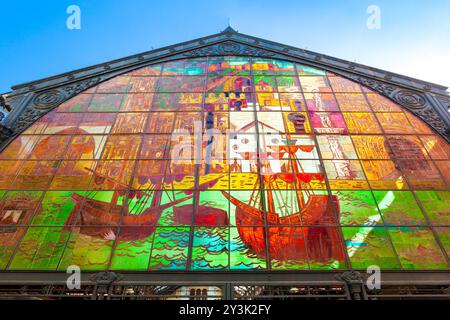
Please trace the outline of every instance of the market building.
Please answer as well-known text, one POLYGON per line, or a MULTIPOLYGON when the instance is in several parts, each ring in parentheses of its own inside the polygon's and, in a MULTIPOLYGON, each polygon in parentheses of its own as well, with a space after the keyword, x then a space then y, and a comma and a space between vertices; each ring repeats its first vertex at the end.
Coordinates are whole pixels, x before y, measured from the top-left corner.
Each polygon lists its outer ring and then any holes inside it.
POLYGON ((0 297, 109 299, 331 299, 448 298, 450 294, 450 98, 446 87, 242 34, 229 27, 221 33, 13 87, 0 101, 0 297), (81 269, 81 288, 69 289, 66 282, 73 267, 81 269), (379 278, 367 270, 380 270, 381 287, 371 280, 379 278))

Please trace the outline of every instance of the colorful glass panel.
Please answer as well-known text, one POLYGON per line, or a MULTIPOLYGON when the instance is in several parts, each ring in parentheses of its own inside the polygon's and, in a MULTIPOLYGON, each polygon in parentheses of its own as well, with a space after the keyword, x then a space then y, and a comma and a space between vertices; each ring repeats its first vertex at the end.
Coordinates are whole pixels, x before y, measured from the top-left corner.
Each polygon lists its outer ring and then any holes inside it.
POLYGON ((206 271, 363 269, 376 264, 383 269, 427 270, 448 269, 450 210, 450 145, 419 118, 387 98, 350 80, 314 67, 275 59, 225 56, 176 60, 144 67, 110 79, 73 97, 39 119, 0 152, 0 270, 64 270, 70 265, 79 265, 83 270, 166 271, 206 271))

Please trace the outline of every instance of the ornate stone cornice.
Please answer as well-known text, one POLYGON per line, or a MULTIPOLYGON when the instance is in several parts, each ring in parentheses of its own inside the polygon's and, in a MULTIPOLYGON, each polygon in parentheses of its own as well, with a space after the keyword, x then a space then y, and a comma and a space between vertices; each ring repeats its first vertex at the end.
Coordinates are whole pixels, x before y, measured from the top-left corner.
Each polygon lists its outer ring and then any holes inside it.
POLYGON ((275 55, 275 53, 270 51, 239 43, 232 41, 225 41, 225 42, 201 48, 184 53, 183 52, 183 56, 188 57, 208 56, 221 55, 234 55, 271 57, 275 55))

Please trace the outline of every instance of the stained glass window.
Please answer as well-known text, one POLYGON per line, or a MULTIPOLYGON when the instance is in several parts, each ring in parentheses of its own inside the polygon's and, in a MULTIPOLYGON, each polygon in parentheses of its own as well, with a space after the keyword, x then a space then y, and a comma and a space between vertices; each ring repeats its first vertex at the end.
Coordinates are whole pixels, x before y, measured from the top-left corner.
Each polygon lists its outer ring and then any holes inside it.
POLYGON ((450 145, 422 121, 390 100, 355 82, 310 66, 273 59, 226 56, 178 60, 145 67, 110 79, 70 99, 37 121, 9 144, 0 154, 0 270, 63 270, 74 263, 84 270, 186 271, 363 269, 374 264, 389 270, 432 270, 449 268, 448 254, 450 246, 450 145))

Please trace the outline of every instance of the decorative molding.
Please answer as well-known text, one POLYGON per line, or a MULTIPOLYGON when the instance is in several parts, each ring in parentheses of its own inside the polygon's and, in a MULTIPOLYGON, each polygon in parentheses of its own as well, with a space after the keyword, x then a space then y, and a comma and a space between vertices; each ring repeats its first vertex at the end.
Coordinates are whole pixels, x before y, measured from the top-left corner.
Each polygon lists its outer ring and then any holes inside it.
POLYGON ((238 55, 259 56, 263 56, 270 57, 275 55, 275 53, 267 50, 244 44, 233 41, 226 41, 224 42, 193 50, 183 53, 183 56, 188 57, 208 56, 217 55, 238 55))
POLYGON ((13 135, 13 130, 0 123, 0 146, 6 141, 13 135))
POLYGON ((104 285, 108 286, 112 284, 114 282, 121 279, 120 275, 117 274, 113 272, 106 271, 104 272, 100 272, 96 274, 92 275, 91 280, 97 284, 98 285, 104 285))
POLYGON ((364 281, 364 279, 360 272, 351 270, 352 271, 348 271, 341 273, 343 274, 338 274, 336 275, 336 279, 344 282, 348 284, 362 284, 364 281))

